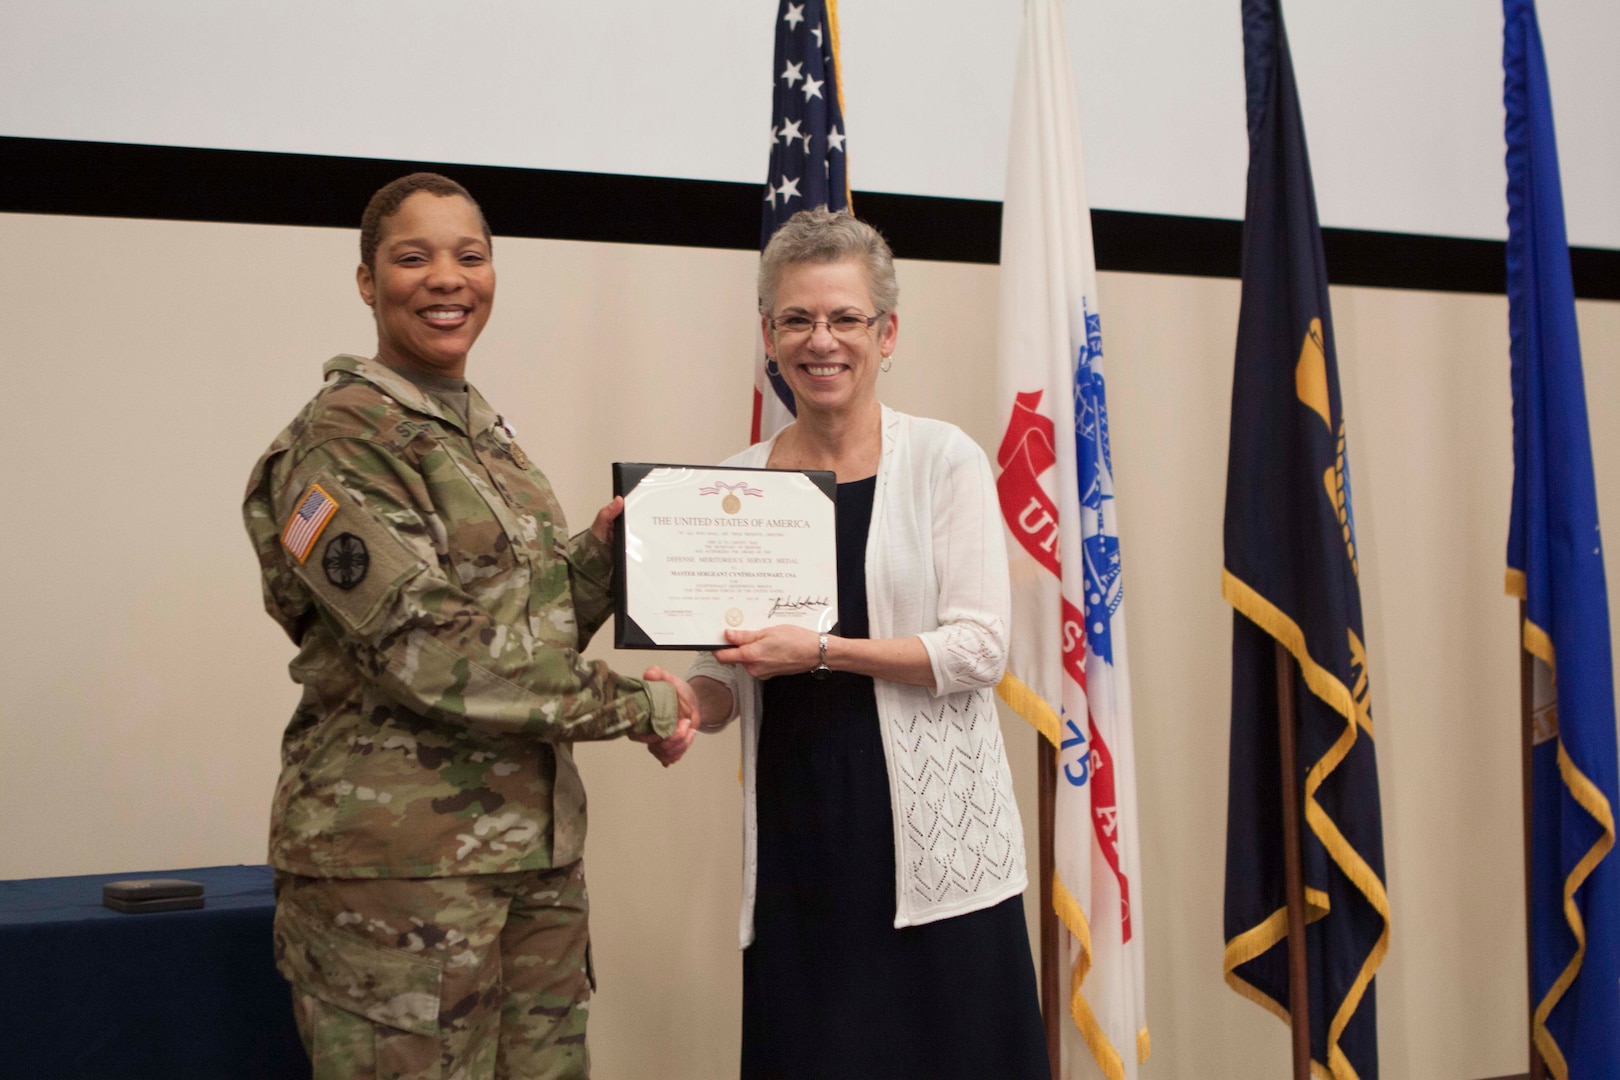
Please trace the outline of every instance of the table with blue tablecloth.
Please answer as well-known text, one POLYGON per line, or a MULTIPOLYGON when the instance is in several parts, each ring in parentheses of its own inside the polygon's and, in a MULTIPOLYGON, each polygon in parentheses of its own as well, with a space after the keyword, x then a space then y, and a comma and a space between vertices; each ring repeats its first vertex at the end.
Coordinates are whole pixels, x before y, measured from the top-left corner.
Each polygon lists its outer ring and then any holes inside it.
POLYGON ((263 865, 202 868, 0 881, 0 1012, 7 1036, 0 1052, 0 1078, 23 1080, 106 1080, 147 1077, 168 1080, 276 1080, 310 1077, 310 1068, 295 1031, 289 989, 273 966, 271 927, 274 907, 271 869, 263 865), (205 908, 185 911, 123 915, 102 906, 102 885, 130 878, 183 878, 205 885, 205 908))

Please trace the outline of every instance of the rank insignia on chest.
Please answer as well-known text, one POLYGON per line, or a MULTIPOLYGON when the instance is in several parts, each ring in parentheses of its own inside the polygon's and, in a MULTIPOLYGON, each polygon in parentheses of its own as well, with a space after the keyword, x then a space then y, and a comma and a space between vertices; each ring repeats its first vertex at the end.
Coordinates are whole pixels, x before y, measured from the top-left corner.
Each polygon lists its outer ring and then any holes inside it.
POLYGON ((288 520, 281 535, 281 541, 284 547, 301 566, 306 561, 316 542, 338 509, 338 504, 318 485, 312 485, 298 503, 298 508, 288 520))
POLYGON ((521 469, 528 469, 531 463, 527 456, 521 448, 515 441, 508 444, 507 449, 514 463, 521 469))

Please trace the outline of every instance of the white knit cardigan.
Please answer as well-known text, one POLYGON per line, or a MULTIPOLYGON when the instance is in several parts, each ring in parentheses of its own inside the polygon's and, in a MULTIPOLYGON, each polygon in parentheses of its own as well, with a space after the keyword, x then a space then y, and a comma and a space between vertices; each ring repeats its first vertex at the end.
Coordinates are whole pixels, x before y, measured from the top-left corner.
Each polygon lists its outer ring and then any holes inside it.
MULTIPOLYGON (((921 924, 988 907, 1023 891, 1027 883, 1022 827, 992 692, 1005 670, 1010 613, 1010 592, 1001 520, 991 470, 982 450, 953 424, 898 413, 882 408, 882 446, 865 560, 871 638, 919 637, 931 658, 934 686, 924 687, 874 679, 891 795, 896 866, 896 928, 921 924)), ((745 798, 745 857, 740 939, 743 948, 752 942, 757 865, 755 774, 761 707, 760 683, 739 667, 721 665, 705 652, 690 670, 729 686, 742 727, 745 798)), ((763 468, 775 440, 757 444, 725 461, 725 465, 763 468)))

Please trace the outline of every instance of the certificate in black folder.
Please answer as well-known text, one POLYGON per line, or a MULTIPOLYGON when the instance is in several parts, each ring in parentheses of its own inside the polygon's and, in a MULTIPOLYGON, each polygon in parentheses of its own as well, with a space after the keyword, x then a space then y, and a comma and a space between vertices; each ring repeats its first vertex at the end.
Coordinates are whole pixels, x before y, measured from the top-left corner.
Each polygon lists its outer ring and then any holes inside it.
POLYGON ((836 479, 832 472, 631 463, 613 463, 613 491, 626 499, 615 533, 615 646, 620 648, 711 649, 728 647, 723 633, 730 628, 756 630, 775 625, 799 625, 820 633, 837 630, 836 479))

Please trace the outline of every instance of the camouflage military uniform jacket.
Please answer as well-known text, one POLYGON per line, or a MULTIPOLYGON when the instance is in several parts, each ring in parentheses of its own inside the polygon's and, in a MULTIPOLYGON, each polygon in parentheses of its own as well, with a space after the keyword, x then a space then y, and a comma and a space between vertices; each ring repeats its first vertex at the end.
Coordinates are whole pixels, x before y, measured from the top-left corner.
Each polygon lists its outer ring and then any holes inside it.
POLYGON ((587 530, 570 540, 552 490, 484 399, 470 387, 467 425, 423 391, 377 361, 342 355, 325 364, 326 384, 253 468, 244 503, 244 521, 259 558, 266 608, 299 647, 289 669, 303 696, 285 733, 271 826, 270 861, 281 870, 319 877, 418 877, 496 873, 566 865, 582 855, 586 799, 569 744, 574 741, 674 730, 676 707, 671 687, 624 677, 578 654, 610 609, 611 552, 587 530))

